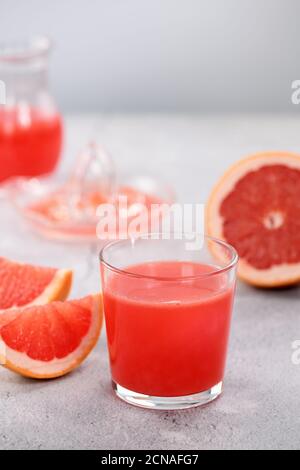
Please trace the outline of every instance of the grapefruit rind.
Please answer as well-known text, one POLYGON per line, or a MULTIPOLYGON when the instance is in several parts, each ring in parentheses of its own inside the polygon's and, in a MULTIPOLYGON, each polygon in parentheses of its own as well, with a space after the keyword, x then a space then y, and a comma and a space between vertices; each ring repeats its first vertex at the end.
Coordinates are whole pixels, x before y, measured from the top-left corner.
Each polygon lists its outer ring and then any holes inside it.
MULTIPOLYGON (((206 206, 205 224, 208 235, 217 238, 225 240, 223 232, 223 227, 222 218, 219 211, 222 202, 233 189, 238 181, 249 172, 257 170, 263 167, 277 164, 300 170, 300 155, 292 152, 284 152, 272 151, 260 153, 247 157, 233 165, 227 170, 213 189, 206 206)), ((261 270, 252 267, 249 263, 240 258, 238 268, 238 277, 242 280, 258 287, 283 287, 300 283, 300 263, 288 264, 287 263, 274 266, 269 269, 261 270)))
POLYGON ((40 305, 46 304, 53 301, 63 301, 67 299, 71 289, 72 285, 73 274, 71 270, 66 270, 62 269, 58 270, 50 284, 46 288, 34 301, 25 306, 40 305))
POLYGON ((25 377, 36 379, 51 379, 63 376, 75 369, 85 360, 95 346, 99 338, 103 322, 102 305, 102 296, 98 294, 93 296, 93 305, 91 311, 92 315, 91 324, 88 333, 83 339, 79 347, 73 352, 62 359, 55 359, 49 362, 45 362, 31 359, 25 354, 14 350, 8 347, 0 337, 0 364, 6 368, 25 377))

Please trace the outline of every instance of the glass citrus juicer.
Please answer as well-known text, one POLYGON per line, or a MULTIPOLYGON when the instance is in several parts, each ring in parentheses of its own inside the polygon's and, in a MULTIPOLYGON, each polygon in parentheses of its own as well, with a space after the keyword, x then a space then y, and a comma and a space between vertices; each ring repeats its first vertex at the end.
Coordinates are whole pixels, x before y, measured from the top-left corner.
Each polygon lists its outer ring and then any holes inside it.
POLYGON ((123 238, 127 236, 127 230, 129 222, 137 217, 141 218, 145 215, 152 205, 158 205, 162 203, 172 204, 175 200, 174 192, 168 185, 156 178, 144 175, 121 175, 116 172, 113 160, 103 147, 91 141, 79 154, 77 160, 67 179, 63 181, 55 176, 39 178, 18 178, 11 181, 2 186, 2 192, 13 204, 17 210, 31 226, 34 230, 49 238, 69 240, 106 241, 112 238, 123 238), (116 221, 115 230, 112 234, 103 219, 107 216, 107 211, 116 221))

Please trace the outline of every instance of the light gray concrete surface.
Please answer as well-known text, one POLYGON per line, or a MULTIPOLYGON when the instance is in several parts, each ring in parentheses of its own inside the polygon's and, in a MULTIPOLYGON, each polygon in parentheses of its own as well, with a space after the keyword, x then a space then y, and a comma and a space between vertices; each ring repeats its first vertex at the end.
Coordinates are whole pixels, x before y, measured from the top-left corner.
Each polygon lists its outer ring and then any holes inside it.
MULTIPOLYGON (((275 291, 257 290, 240 283, 237 293, 224 393, 220 399, 205 408, 176 412, 159 412, 136 409, 119 401, 112 395, 104 331, 96 349, 78 370, 64 378, 45 382, 37 382, 25 379, 3 369, 0 370, 0 449, 238 449, 300 448, 300 367, 292 364, 292 342, 300 338, 300 288, 275 291)), ((153 116, 72 117, 67 120, 67 139, 64 162, 60 170, 65 173, 77 148, 93 133, 111 149, 119 167, 127 170, 139 168, 165 175, 176 188, 181 202, 205 201, 212 184, 229 164, 249 152, 273 148, 300 151, 300 121, 298 117, 266 117, 251 116, 221 117, 153 116)), ((30 262, 71 267, 75 272, 75 280, 72 296, 77 297, 99 289, 99 271, 96 247, 72 244, 52 243, 33 234, 5 202, 0 201, 1 226, 0 255, 30 262)))

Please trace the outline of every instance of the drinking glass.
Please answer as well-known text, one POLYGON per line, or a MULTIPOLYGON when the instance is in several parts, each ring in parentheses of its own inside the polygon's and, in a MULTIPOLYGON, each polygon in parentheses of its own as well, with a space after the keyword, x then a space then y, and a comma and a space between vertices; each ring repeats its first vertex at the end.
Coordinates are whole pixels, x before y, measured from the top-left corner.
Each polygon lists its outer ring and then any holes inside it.
POLYGON ((181 409, 203 405, 217 398, 222 391, 234 295, 238 256, 234 248, 222 241, 205 236, 190 234, 149 234, 124 240, 114 241, 106 245, 100 253, 104 309, 113 388, 117 396, 128 403, 142 407, 156 409, 181 409))

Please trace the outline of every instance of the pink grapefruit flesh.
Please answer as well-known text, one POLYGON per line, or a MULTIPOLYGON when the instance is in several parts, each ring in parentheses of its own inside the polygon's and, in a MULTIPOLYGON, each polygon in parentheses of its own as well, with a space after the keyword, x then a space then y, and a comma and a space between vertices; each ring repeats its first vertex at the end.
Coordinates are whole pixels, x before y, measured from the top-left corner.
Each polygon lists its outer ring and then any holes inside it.
POLYGON ((280 152, 269 152, 250 157, 237 163, 226 173, 214 189, 207 205, 207 229, 210 235, 224 239, 235 247, 240 257, 239 270, 240 277, 250 283, 258 286, 271 287, 288 285, 300 282, 300 156, 295 154, 280 152))
POLYGON ((63 302, 55 302, 45 305, 28 307, 24 309, 13 309, 5 312, 0 320, 0 359, 3 365, 13 371, 25 376, 38 379, 49 379, 64 375, 79 366, 91 351, 99 338, 102 322, 102 299, 100 295, 92 295, 82 299, 63 302))
POLYGON ((65 300, 69 293, 72 282, 72 272, 69 270, 57 269, 45 267, 39 267, 26 264, 17 263, 4 258, 0 258, 0 311, 11 308, 18 307, 24 307, 29 305, 42 304, 55 300, 65 300))

